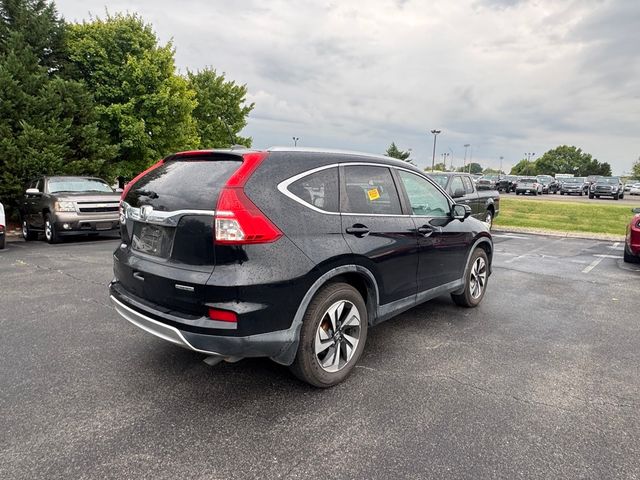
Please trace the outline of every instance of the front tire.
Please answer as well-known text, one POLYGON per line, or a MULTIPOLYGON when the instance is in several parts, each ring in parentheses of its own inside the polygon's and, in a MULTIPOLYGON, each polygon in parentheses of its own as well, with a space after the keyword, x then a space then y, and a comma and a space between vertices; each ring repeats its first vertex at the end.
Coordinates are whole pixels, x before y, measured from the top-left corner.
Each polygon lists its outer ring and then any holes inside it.
POLYGON ((469 308, 473 308, 480 304, 483 298, 485 293, 489 275, 489 263, 487 254, 485 250, 481 248, 476 248, 472 254, 466 269, 465 268, 464 290, 458 294, 452 293, 451 296, 453 300, 457 305, 469 308))
POLYGON ((59 236, 56 230, 54 221, 51 214, 46 214, 45 219, 44 229, 45 237, 46 241, 50 244, 55 244, 59 242, 59 236))
POLYGON ((326 286, 319 291, 309 305, 304 316, 296 358, 290 368, 293 374, 299 379, 317 387, 325 388, 333 386, 341 382, 350 374, 361 355, 366 342, 368 327, 368 316, 365 302, 359 292, 347 283, 334 283, 326 286))
POLYGON ((624 249, 623 258, 624 262, 631 263, 640 263, 640 257, 635 256, 630 253, 629 253, 626 243, 624 249))

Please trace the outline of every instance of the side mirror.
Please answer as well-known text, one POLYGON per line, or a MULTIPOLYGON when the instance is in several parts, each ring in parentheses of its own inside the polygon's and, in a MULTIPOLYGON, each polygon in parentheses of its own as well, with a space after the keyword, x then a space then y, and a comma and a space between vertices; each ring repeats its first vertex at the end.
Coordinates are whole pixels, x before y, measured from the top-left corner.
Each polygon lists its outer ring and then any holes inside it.
POLYGON ((25 193, 27 194, 25 195, 35 195, 40 194, 40 191, 36 188, 28 188, 25 193))
POLYGON ((454 204, 451 209, 451 214, 452 218, 457 219, 463 221, 471 215, 471 207, 467 205, 461 204, 454 204))
POLYGON ((465 191, 463 189, 457 188, 453 193, 452 198, 459 198, 464 196, 465 195, 465 191))

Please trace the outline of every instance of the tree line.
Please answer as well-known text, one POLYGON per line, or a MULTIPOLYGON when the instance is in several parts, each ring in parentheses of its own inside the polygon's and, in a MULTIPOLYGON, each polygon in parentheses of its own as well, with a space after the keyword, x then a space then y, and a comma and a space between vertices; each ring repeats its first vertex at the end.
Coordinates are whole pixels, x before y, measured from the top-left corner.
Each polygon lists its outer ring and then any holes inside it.
POLYGON ((112 181, 117 177, 131 178, 155 161, 175 151, 199 148, 223 148, 234 144, 251 145, 251 138, 239 136, 254 105, 246 102, 247 87, 229 80, 212 68, 180 74, 175 67, 175 51, 171 42, 162 45, 151 26, 136 14, 115 14, 81 23, 68 23, 58 14, 53 3, 46 0, 0 0, 0 200, 11 208, 23 193, 24 185, 34 176, 50 174, 95 175, 112 181))

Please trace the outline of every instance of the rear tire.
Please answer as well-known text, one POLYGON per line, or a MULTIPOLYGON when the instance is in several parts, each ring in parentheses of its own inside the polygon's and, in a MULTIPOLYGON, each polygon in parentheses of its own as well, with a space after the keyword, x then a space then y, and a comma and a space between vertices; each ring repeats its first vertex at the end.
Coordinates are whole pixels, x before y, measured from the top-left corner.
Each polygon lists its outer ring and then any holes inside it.
POLYGON ((347 283, 333 283, 322 288, 311 301, 304 316, 296 358, 289 368, 297 378, 314 386, 324 388, 333 386, 341 382, 351 373, 362 353, 366 342, 368 326, 368 316, 365 302, 359 292, 347 283))
POLYGON ((594 197, 594 195, 590 194, 589 195, 589 199, 593 199, 594 197))
POLYGON ((488 226, 489 230, 491 230, 493 221, 493 215, 494 217, 493 210, 489 209, 486 212, 484 221, 488 226))
POLYGON ((25 241, 29 241, 36 240, 38 235, 37 232, 33 232, 30 228, 26 219, 23 218, 22 223, 22 235, 25 241))
POLYGON ((0 250, 4 249, 5 248, 6 236, 6 231, 5 234, 0 237, 0 250))
POLYGON ((464 289, 460 294, 451 293, 451 298, 457 305, 469 308, 476 307, 482 300, 485 293, 489 275, 489 265, 487 253, 481 248, 476 248, 470 257, 469 262, 465 270, 464 289))

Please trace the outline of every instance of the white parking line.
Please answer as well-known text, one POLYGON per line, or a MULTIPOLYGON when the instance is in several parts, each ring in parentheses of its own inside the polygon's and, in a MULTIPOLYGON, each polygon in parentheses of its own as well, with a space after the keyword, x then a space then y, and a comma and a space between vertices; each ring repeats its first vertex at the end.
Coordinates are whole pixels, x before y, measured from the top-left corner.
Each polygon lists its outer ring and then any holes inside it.
POLYGON ((494 237, 501 238, 508 238, 521 239, 525 240, 529 238, 530 237, 521 236, 510 234, 499 234, 495 233, 491 235, 494 237))
MULTIPOLYGON (((594 269, 599 263, 601 263, 604 258, 618 258, 618 256, 608 255, 596 254, 593 256, 598 257, 582 270, 582 273, 588 273, 594 269)), ((617 248, 619 242, 615 242, 610 248, 617 248)))

